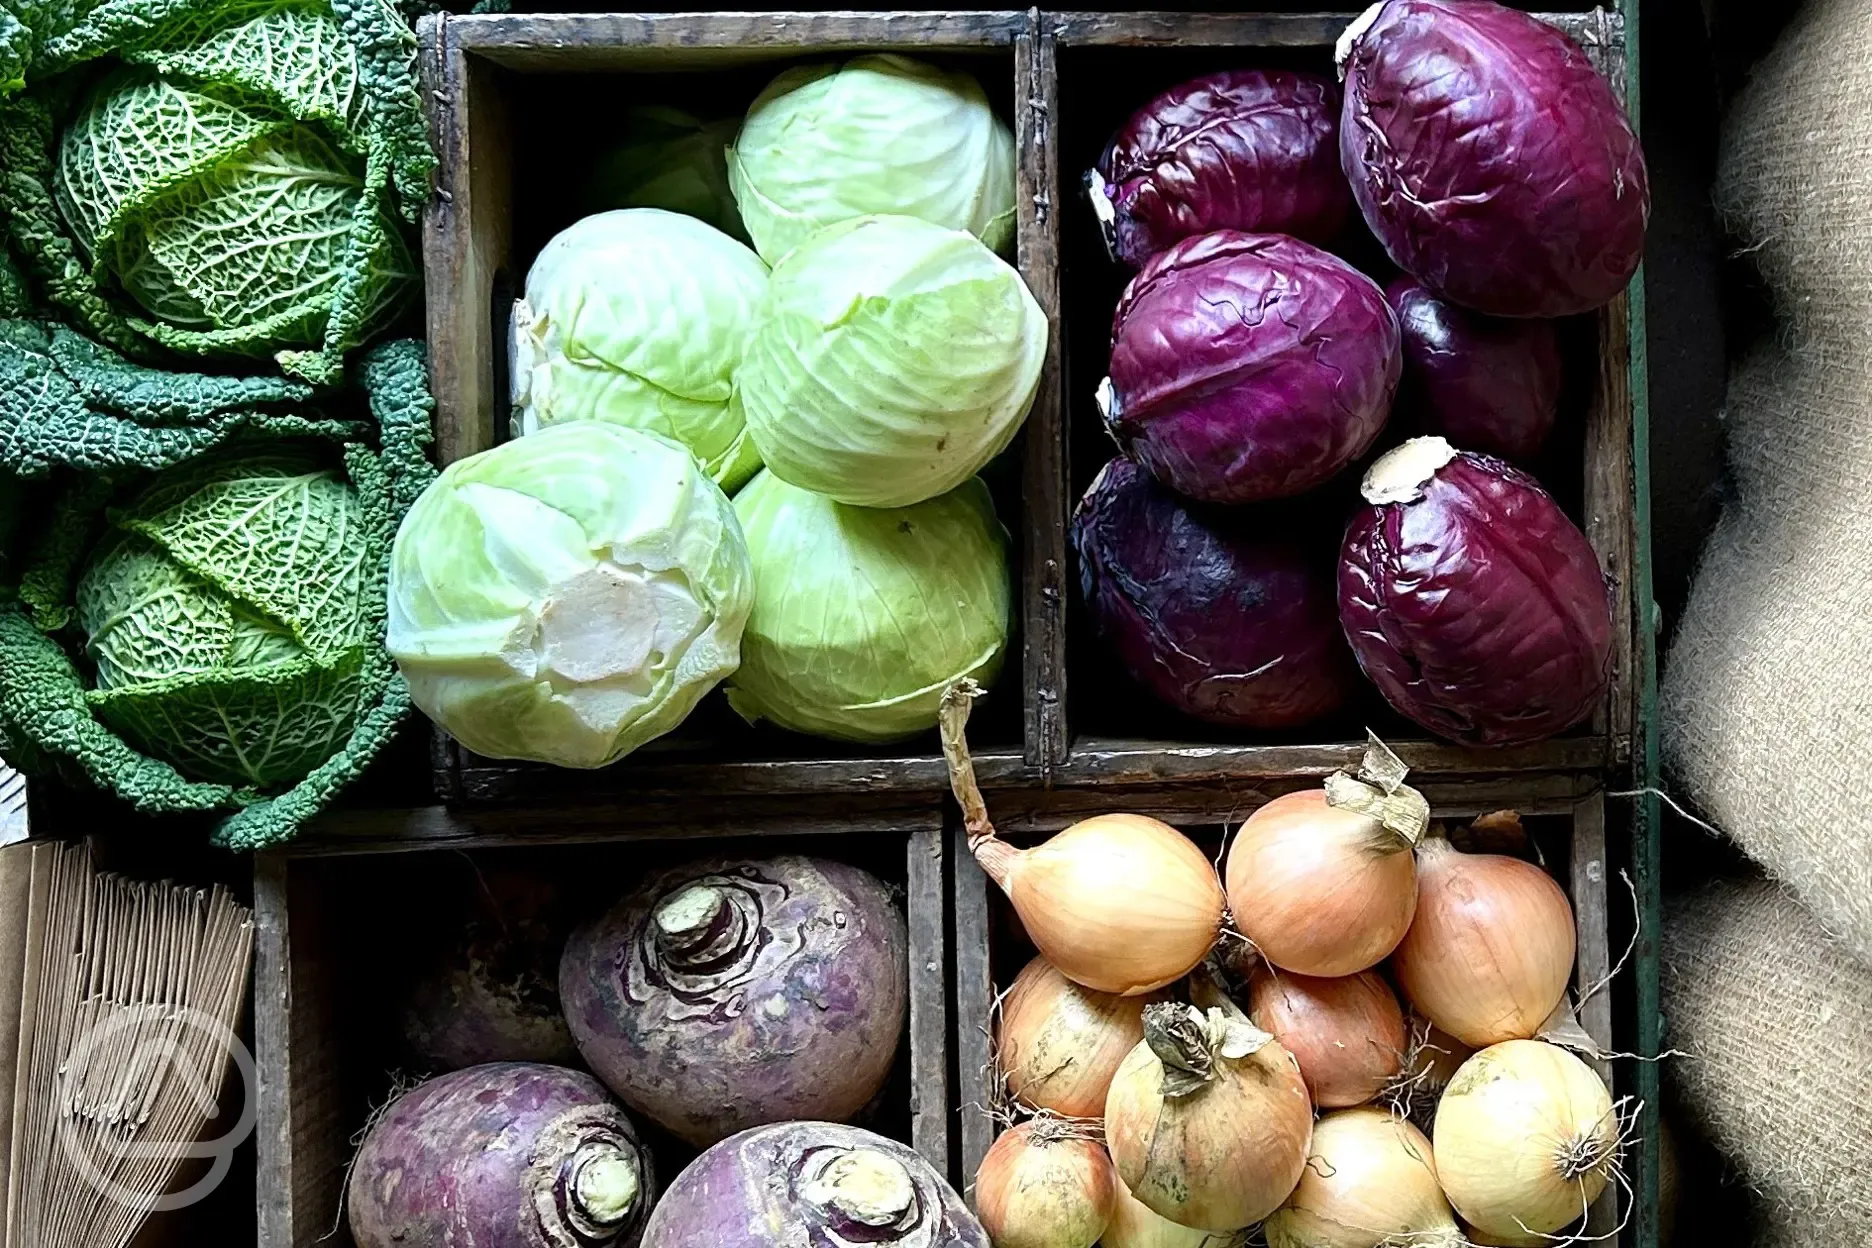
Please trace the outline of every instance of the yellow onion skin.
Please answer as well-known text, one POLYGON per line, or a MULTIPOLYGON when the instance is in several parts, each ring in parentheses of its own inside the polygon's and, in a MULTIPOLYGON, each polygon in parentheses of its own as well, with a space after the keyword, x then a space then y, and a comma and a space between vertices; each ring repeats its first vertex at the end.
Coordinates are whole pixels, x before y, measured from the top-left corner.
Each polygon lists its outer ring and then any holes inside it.
POLYGON ((1193 842, 1173 827, 1143 815, 1112 814, 1081 821, 1032 849, 1020 850, 992 837, 973 847, 979 862, 1009 897, 1034 945, 1057 970, 1086 987, 1124 997, 1160 989, 1189 973, 1208 954, 1222 926, 1226 898, 1212 864, 1193 842))
POLYGON ((1464 1238, 1439 1185, 1431 1143, 1415 1125, 1368 1106, 1326 1114, 1315 1126, 1307 1167, 1294 1193, 1263 1225, 1269 1248, 1393 1248, 1394 1244, 1423 1248, 1463 1248, 1464 1238))
POLYGON ((1023 1104, 1071 1118, 1101 1118, 1110 1084, 1123 1059, 1143 1037, 1141 1017, 1144 1007, 1162 998, 1160 993, 1123 997, 1086 988, 1063 975, 1042 957, 1036 957, 1020 972, 1001 1003, 995 1050, 1010 1093, 1023 1104))
POLYGON ((1256 1025, 1271 1034, 1294 1056, 1315 1105, 1324 1109, 1361 1105, 1377 1096, 1401 1074, 1409 1043, 1403 1013, 1392 990, 1378 974, 1368 971, 1334 980, 1280 972, 1258 975, 1250 987, 1249 1013, 1256 1025))
POLYGON ((1163 1218, 1133 1197, 1120 1179, 1113 1217, 1100 1243, 1102 1248, 1240 1248, 1246 1237, 1239 1233, 1216 1234, 1178 1224, 1163 1218))
POLYGON ((1270 963, 1283 970, 1320 977, 1343 977, 1371 968, 1391 953, 1411 924, 1418 894, 1411 846, 1370 815, 1329 805, 1324 789, 1285 794, 1257 810, 1238 831, 1229 852, 1226 870, 1227 897, 1236 928, 1253 942, 1270 963))
POLYGON ((978 1216, 996 1248, 1092 1248, 1106 1230, 1114 1212, 1118 1190, 1116 1174, 1104 1147, 1095 1140, 1072 1136, 1056 1136, 1057 1125, 1028 1120, 1001 1134, 986 1154, 977 1173, 974 1196, 978 1216))
POLYGON ((1537 865, 1507 856, 1463 853, 1441 838, 1431 838, 1418 849, 1418 896, 1416 917, 1391 958, 1398 984, 1416 1011, 1451 1036, 1474 1048, 1535 1036, 1563 998, 1573 970, 1577 938, 1573 911, 1561 887, 1537 865))
POLYGON ((1241 1059, 1217 1058, 1215 1076, 1205 1088, 1180 1098, 1163 1095, 1164 1066, 1146 1040, 1128 1055, 1112 1084, 1105 1115, 1107 1143, 1119 1176, 1135 1198, 1163 1218, 1199 1230, 1229 1233, 1256 1223, 1278 1208, 1300 1180, 1312 1131, 1312 1107, 1296 1063, 1276 1040, 1241 1059))
POLYGON ((1433 1137, 1441 1185, 1458 1214, 1480 1234, 1511 1243, 1551 1234, 1580 1218, 1605 1187, 1619 1146, 1618 1125, 1609 1093, 1601 1078, 1572 1053, 1541 1041, 1513 1040, 1482 1049, 1460 1068, 1438 1104, 1433 1137))

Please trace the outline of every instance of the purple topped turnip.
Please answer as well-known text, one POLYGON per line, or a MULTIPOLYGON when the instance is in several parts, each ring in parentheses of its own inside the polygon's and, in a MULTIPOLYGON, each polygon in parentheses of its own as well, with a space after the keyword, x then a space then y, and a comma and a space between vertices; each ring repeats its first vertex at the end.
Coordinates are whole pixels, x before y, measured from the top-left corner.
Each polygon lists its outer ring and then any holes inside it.
POLYGON ((990 1248, 990 1238, 951 1187, 916 1153, 899 1143, 856 1128, 817 1122, 791 1122, 747 1131, 714 1145, 677 1178, 644 1229, 643 1248, 843 1248, 861 1245, 883 1248, 990 1248))
POLYGON ((546 1065, 497 1063, 454 1072, 424 1083, 395 1102, 371 1128, 355 1160, 348 1187, 349 1224, 358 1248, 635 1248, 656 1194, 651 1157, 640 1146, 631 1122, 596 1080, 583 1073, 546 1065))
POLYGON ((754 861, 712 860, 658 872, 568 942, 561 965, 561 993, 572 1033, 588 1065, 631 1107, 701 1148, 751 1126, 802 1118, 841 1120, 856 1114, 881 1088, 893 1065, 907 1012, 907 942, 903 917, 882 884, 863 869, 794 855, 754 861))
POLYGON ((574 921, 564 889, 531 870, 474 866, 458 903, 441 906, 424 926, 427 935, 411 951, 411 977, 403 1008, 403 1030, 414 1058, 432 1070, 452 1070, 499 1060, 574 1065, 579 1061, 558 997, 557 963, 574 921))

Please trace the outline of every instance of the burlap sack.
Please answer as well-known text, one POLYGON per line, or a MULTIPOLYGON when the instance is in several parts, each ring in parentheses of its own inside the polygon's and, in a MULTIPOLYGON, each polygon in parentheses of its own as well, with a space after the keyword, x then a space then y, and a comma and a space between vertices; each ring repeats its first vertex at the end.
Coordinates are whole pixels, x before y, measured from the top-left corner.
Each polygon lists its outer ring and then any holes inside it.
POLYGON ((1693 1125, 1736 1165, 1759 1198, 1764 1224, 1756 1248, 1865 1248, 1872 1243, 1872 1094, 1872 971, 1851 960, 1797 901, 1771 882, 1718 883, 1667 907, 1661 952, 1663 1007, 1668 1044, 1691 1055, 1668 1060, 1665 1069, 1693 1125))
POLYGON ((1872 4, 1862 0, 1811 0, 1758 70, 1727 124, 1718 199, 1733 232, 1748 243, 1773 292, 1783 333, 1740 365, 1730 380, 1728 435, 1735 490, 1711 540, 1666 664, 1661 707, 1666 777, 1773 874, 1790 885, 1856 955, 1872 966, 1872 809, 1866 777, 1872 761, 1872 54, 1872 4))

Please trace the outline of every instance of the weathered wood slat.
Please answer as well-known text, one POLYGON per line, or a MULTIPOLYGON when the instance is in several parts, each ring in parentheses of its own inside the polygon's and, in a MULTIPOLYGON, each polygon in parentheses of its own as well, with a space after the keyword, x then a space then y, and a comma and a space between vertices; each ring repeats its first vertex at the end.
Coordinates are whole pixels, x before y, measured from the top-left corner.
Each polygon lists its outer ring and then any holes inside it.
POLYGON ((909 977, 910 1113, 912 1145, 941 1174, 951 1171, 949 1116, 949 1054, 950 1012, 947 979, 947 902, 944 872, 944 831, 940 823, 918 828, 907 837, 906 866, 909 977))
MULTIPOLYGON (((1157 11, 1107 12, 1048 12, 1042 15, 1061 47, 1151 48, 1156 47, 1216 48, 1287 48, 1332 46, 1350 22, 1360 14, 1356 10, 1335 12, 1267 13, 1186 13, 1157 11)), ((1621 14, 1598 10, 1574 13, 1543 13, 1534 15, 1560 29, 1589 50, 1623 42, 1623 20, 1621 14)))
POLYGON ((973 1178, 998 1131, 987 1109, 995 1100, 992 1063, 992 1013, 996 992, 990 944, 990 882, 968 849, 966 832, 959 821, 953 822, 949 833, 952 868, 954 930, 956 934, 955 1018, 959 1099, 958 1114, 960 1189, 972 1198, 973 1178))
POLYGON ((1066 541, 1068 469, 1063 394, 1063 327, 1060 267, 1060 216, 1065 207, 1061 194, 1056 120, 1060 108, 1055 42, 1043 32, 1036 12, 1031 30, 1018 37, 1015 53, 1018 251, 1020 272, 1048 319, 1050 330, 1045 365, 1024 438, 1025 573, 1023 590, 1026 760, 1047 783, 1069 749, 1066 707, 1066 541))
MULTIPOLYGON (((1573 811, 1569 892, 1574 908, 1578 946, 1575 975, 1575 991, 1580 997, 1591 991, 1595 994, 1581 1003, 1578 1013, 1580 1025, 1604 1052, 1614 1050, 1611 986, 1607 983, 1612 967, 1610 932, 1611 895, 1604 792, 1600 790, 1583 799, 1573 811)), ((1586 1234, 1599 1240, 1612 1236, 1619 1222, 1619 1193, 1616 1184, 1610 1184, 1589 1213, 1586 1234)), ((1613 1065, 1610 1061, 1596 1060, 1591 1063, 1617 1098, 1618 1092, 1613 1065)))

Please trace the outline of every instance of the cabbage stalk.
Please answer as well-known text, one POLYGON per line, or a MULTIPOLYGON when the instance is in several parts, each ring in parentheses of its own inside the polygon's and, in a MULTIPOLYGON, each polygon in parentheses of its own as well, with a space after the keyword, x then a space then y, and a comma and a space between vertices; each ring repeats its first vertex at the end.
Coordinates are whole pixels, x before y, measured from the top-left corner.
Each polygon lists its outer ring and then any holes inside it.
POLYGON ((754 569, 756 594, 740 667, 727 688, 729 703, 749 722, 765 719, 793 731, 857 742, 891 741, 934 728, 943 690, 962 676, 990 684, 1001 669, 1009 634, 1012 604, 1005 535, 986 487, 978 478, 945 495, 904 509, 850 507, 794 486, 766 471, 734 500, 754 569))
POLYGON ((904 56, 865 55, 846 62, 796 66, 779 74, 753 103, 728 155, 729 181, 748 232, 761 256, 773 265, 819 228, 869 214, 900 214, 976 235, 991 249, 1004 252, 1013 240, 1015 164, 1012 134, 992 110, 980 84, 967 72, 943 70, 904 56))
POLYGON ((905 508, 961 486, 1009 443, 1033 405, 1047 346, 1048 320, 1016 272, 969 234, 905 216, 873 216, 828 227, 788 254, 773 271, 762 316, 735 381, 748 429, 765 463, 780 479, 847 504, 905 508))
POLYGON ((524 759, 580 768, 606 766, 679 724, 708 690, 735 668, 754 592, 747 550, 729 502, 686 449, 656 434, 594 420, 545 429, 451 465, 411 508, 394 541, 390 576, 388 647, 407 679, 416 705, 470 749, 487 757, 524 759))
POLYGON ((749 248, 697 219, 658 208, 610 211, 585 218, 555 236, 539 254, 527 277, 524 297, 513 306, 510 340, 514 434, 524 435, 564 421, 594 419, 652 431, 687 446, 717 483, 732 492, 759 469, 759 456, 746 434, 740 407, 731 404, 733 375, 751 335, 768 280, 767 268, 749 248))

